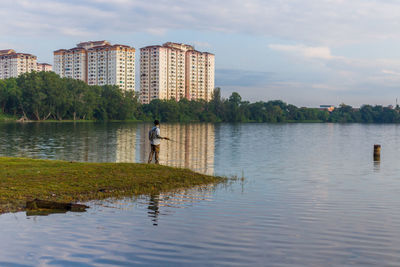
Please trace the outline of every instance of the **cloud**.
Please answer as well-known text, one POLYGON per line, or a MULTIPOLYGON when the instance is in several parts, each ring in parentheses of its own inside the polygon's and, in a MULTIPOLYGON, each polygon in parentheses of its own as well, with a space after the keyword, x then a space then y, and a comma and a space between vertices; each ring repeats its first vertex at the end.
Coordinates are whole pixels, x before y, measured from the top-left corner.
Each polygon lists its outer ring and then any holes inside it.
MULTIPOLYGON (((290 1, 274 0, 249 0, 245 1, 233 0, 206 0, 202 1, 174 0, 169 1, 161 0, 144 1, 140 0, 118 0, 114 1, 98 0, 44 0, 38 1, 14 0, 3 2, 0 14, 3 23, 0 33, 25 34, 15 23, 20 22, 33 22, 31 29, 33 33, 44 33, 46 28, 35 28, 34 25, 50 25, 51 31, 62 34, 70 32, 85 32, 94 34, 145 32, 159 34, 166 30, 188 30, 248 34, 267 36, 304 43, 312 43, 319 47, 342 45, 346 43, 357 43, 370 40, 395 39, 400 40, 400 33, 397 29, 400 10, 400 3, 389 0, 354 0, 350 1, 332 0, 294 0, 290 1), (70 31, 56 29, 70 27, 70 31)), ((323 56, 328 51, 321 51, 323 56)))
POLYGON ((194 41, 193 43, 196 48, 200 48, 204 49, 206 48, 210 48, 212 47, 210 43, 206 42, 204 42, 194 41))
MULTIPOLYGON (((339 91, 344 91, 348 90, 355 91, 363 91, 367 87, 371 88, 375 87, 378 90, 387 87, 395 87, 400 81, 400 60, 396 59, 388 59, 372 58, 368 59, 352 58, 343 56, 333 55, 329 47, 320 46, 316 47, 299 44, 295 45, 275 44, 270 44, 268 47, 272 50, 285 53, 281 58, 286 58, 298 66, 303 66, 301 72, 306 77, 312 77, 310 85, 313 88, 317 88, 322 90, 339 91), (321 81, 316 82, 317 77, 323 77, 321 81)), ((290 79, 290 74, 286 73, 277 73, 286 79, 290 79)), ((297 81, 303 82, 306 81, 296 77, 297 81)))
POLYGON ((390 75, 399 76, 400 76, 400 72, 398 72, 390 70, 382 70, 382 73, 390 75))
MULTIPOLYGON (((373 58, 367 59, 347 57, 333 54, 330 48, 326 46, 309 46, 302 44, 291 45, 283 44, 269 44, 269 49, 280 52, 279 61, 287 63, 283 67, 275 68, 273 75, 266 75, 267 79, 257 75, 252 79, 257 81, 250 84, 245 78, 245 84, 237 84, 240 86, 234 86, 235 80, 231 83, 227 83, 223 88, 228 87, 228 93, 237 89, 244 97, 248 96, 252 100, 257 99, 257 92, 266 99, 279 99, 302 106, 311 106, 326 102, 337 104, 343 102, 356 106, 366 103, 379 104, 394 104, 390 101, 397 96, 400 79, 400 60, 373 58)), ((240 74, 231 73, 235 76, 240 74)))
POLYGON ((325 84, 321 83, 317 83, 315 84, 311 84, 311 88, 323 90, 332 91, 344 90, 344 88, 338 88, 337 86, 333 85, 325 84))
POLYGON ((330 48, 326 47, 311 47, 303 45, 286 45, 274 44, 270 44, 269 47, 270 49, 280 51, 292 53, 308 58, 327 59, 327 60, 332 59, 334 58, 331 53, 331 52, 330 48))
POLYGON ((162 36, 166 34, 167 33, 167 29, 165 28, 160 27, 156 28, 148 28, 144 29, 144 32, 146 32, 150 34, 158 36, 162 36))
POLYGON ((97 7, 72 2, 42 0, 38 1, 15 0, 11 2, 2 3, 2 8, 0 12, 2 19, 2 26, 0 29, 0 34, 9 35, 16 37, 23 37, 54 36, 72 36, 95 35, 96 30, 106 21, 115 18, 115 14, 111 12, 105 11, 97 7))
POLYGON ((217 66, 225 66, 225 69, 216 69, 216 84, 222 86, 248 88, 248 92, 256 95, 256 87, 262 94, 265 88, 273 95, 296 99, 301 94, 306 95, 310 92, 336 92, 341 95, 346 92, 375 94, 374 90, 385 92, 387 96, 397 93, 396 89, 400 81, 400 61, 396 59, 396 55, 385 54, 388 59, 383 59, 367 53, 372 51, 381 56, 380 41, 394 48, 400 43, 400 32, 398 28, 400 9, 400 2, 392 0, 245 0, 208 0, 200 1, 178 0, 154 0, 150 1, 136 0, 42 0, 38 1, 24 0, 3 1, 0 15, 2 22, 0 29, 0 44, 5 48, 13 48, 36 54, 40 57, 47 54, 50 60, 52 50, 72 46, 79 41, 114 38, 124 41, 129 40, 134 45, 144 40, 135 41, 136 36, 146 36, 151 42, 172 37, 177 38, 176 32, 184 32, 197 48, 208 49, 211 43, 205 36, 212 36, 213 52, 217 53, 217 66), (365 47, 363 58, 351 55, 351 49, 357 50, 365 47), (269 49, 265 49, 265 40, 274 40, 269 49), (235 66, 239 68, 251 68, 251 70, 233 70, 235 66), (251 37, 234 43, 237 39, 251 37), (229 54, 232 50, 235 60, 229 54), (196 39, 203 31, 204 35, 196 39), (347 57, 343 51, 347 49, 347 57), (247 49, 241 49, 247 45, 247 49))

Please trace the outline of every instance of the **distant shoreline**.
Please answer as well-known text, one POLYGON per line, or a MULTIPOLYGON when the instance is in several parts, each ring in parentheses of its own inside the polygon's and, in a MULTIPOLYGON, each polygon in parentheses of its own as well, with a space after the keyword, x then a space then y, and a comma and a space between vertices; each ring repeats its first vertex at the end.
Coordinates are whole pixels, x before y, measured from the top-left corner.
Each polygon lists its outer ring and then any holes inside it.
POLYGON ((297 122, 301 123, 320 122, 343 123, 400 123, 400 107, 391 105, 386 107, 380 106, 363 105, 359 108, 354 108, 343 103, 338 106, 323 105, 319 108, 297 107, 279 100, 261 101, 251 103, 242 99, 238 93, 234 92, 227 98, 222 97, 220 88, 215 88, 210 101, 200 100, 192 100, 184 98, 179 101, 172 99, 154 99, 148 104, 142 104, 139 100, 139 96, 134 91, 123 91, 119 87, 110 85, 98 86, 91 86, 81 81, 66 78, 62 79, 54 73, 45 72, 21 74, 18 78, 5 79, 0 82, 0 91, 2 91, 0 121, 7 121, 11 120, 23 122, 28 121, 42 122, 51 120, 52 121, 125 121, 148 122, 156 119, 162 122, 231 122, 286 123, 297 122))
MULTIPOLYGON (((295 123, 302 124, 378 124, 376 125, 383 124, 400 124, 400 122, 333 122, 317 120, 309 120, 297 121, 291 120, 293 121, 273 122, 257 122, 253 121, 241 122, 223 122, 201 121, 186 121, 180 122, 176 121, 168 122, 164 122, 162 123, 176 124, 180 124, 203 123, 230 123, 251 124, 259 124, 257 123, 266 124, 297 124, 295 123)), ((84 123, 82 124, 89 123, 153 123, 153 121, 124 120, 111 120, 107 121, 85 120, 52 120, 38 121, 32 120, 20 122, 16 119, 10 119, 2 120, 0 117, 0 123, 4 123, 27 124, 39 124, 58 123, 62 124, 63 123, 84 123)))

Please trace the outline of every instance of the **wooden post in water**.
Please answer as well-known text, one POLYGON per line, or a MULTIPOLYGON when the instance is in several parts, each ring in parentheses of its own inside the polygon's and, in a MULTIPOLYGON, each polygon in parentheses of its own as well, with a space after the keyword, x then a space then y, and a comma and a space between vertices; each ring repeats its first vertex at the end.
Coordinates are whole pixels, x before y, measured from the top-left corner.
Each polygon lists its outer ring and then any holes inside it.
POLYGON ((381 145, 375 144, 374 147, 374 151, 373 158, 374 156, 374 161, 380 161, 380 157, 381 145))

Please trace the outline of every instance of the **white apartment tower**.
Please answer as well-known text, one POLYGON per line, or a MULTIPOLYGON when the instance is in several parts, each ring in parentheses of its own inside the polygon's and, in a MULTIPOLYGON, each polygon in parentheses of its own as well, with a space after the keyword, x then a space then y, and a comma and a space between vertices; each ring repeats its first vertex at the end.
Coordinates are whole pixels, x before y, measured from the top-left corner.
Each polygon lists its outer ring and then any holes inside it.
POLYGON ((215 56, 210 53, 193 50, 186 52, 186 97, 189 99, 203 99, 207 101, 211 100, 215 84, 215 56))
POLYGON ((33 55, 29 54, 21 53, 17 53, 11 49, 6 50, 0 50, 0 79, 5 79, 13 77, 17 77, 21 74, 28 72, 35 71, 37 70, 37 57, 33 55))
POLYGON ((134 91, 135 87, 135 49, 129 46, 116 44, 112 45, 106 41, 87 42, 79 43, 76 48, 67 50, 63 49, 54 52, 54 71, 62 77, 67 77, 82 80, 91 85, 117 85, 123 90, 130 90, 134 91))
POLYGON ((182 44, 168 42, 161 46, 148 46, 140 49, 140 81, 141 85, 140 94, 140 99, 142 103, 146 104, 155 99, 174 99, 178 101, 183 98, 198 100, 199 99, 210 100, 214 89, 214 73, 215 69, 214 62, 214 55, 209 53, 203 53, 195 50, 193 46, 182 44))
POLYGON ((77 47, 71 49, 65 50, 67 49, 61 49, 54 52, 54 72, 63 77, 76 79, 81 80, 87 82, 87 61, 86 50, 83 48, 77 47))
POLYGON ((141 99, 142 103, 148 103, 155 99, 175 99, 179 101, 181 98, 185 97, 185 53, 178 49, 159 46, 150 46, 141 49, 140 73, 141 77, 141 99))
POLYGON ((123 45, 104 45, 102 46, 96 46, 88 49, 87 56, 88 54, 88 84, 91 85, 108 85, 106 84, 118 85, 121 89, 126 90, 134 91, 135 87, 135 49, 131 47, 123 45))

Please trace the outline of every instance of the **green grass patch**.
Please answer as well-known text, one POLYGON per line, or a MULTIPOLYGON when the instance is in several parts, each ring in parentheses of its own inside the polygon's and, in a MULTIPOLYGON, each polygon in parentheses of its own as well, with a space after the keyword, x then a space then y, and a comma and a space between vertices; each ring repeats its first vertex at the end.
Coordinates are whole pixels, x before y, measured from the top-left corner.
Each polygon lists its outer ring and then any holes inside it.
POLYGON ((10 115, 6 114, 5 114, 0 111, 0 122, 9 121, 16 121, 17 119, 17 117, 15 116, 10 115))
POLYGON ((187 169, 182 169, 152 164, 122 163, 88 163, 33 159, 0 157, 0 213, 20 211, 25 210, 26 201, 36 198, 46 200, 64 202, 78 202, 112 197, 136 196, 171 191, 182 188, 188 188, 200 185, 224 182, 226 178, 212 176, 200 174, 187 169))

